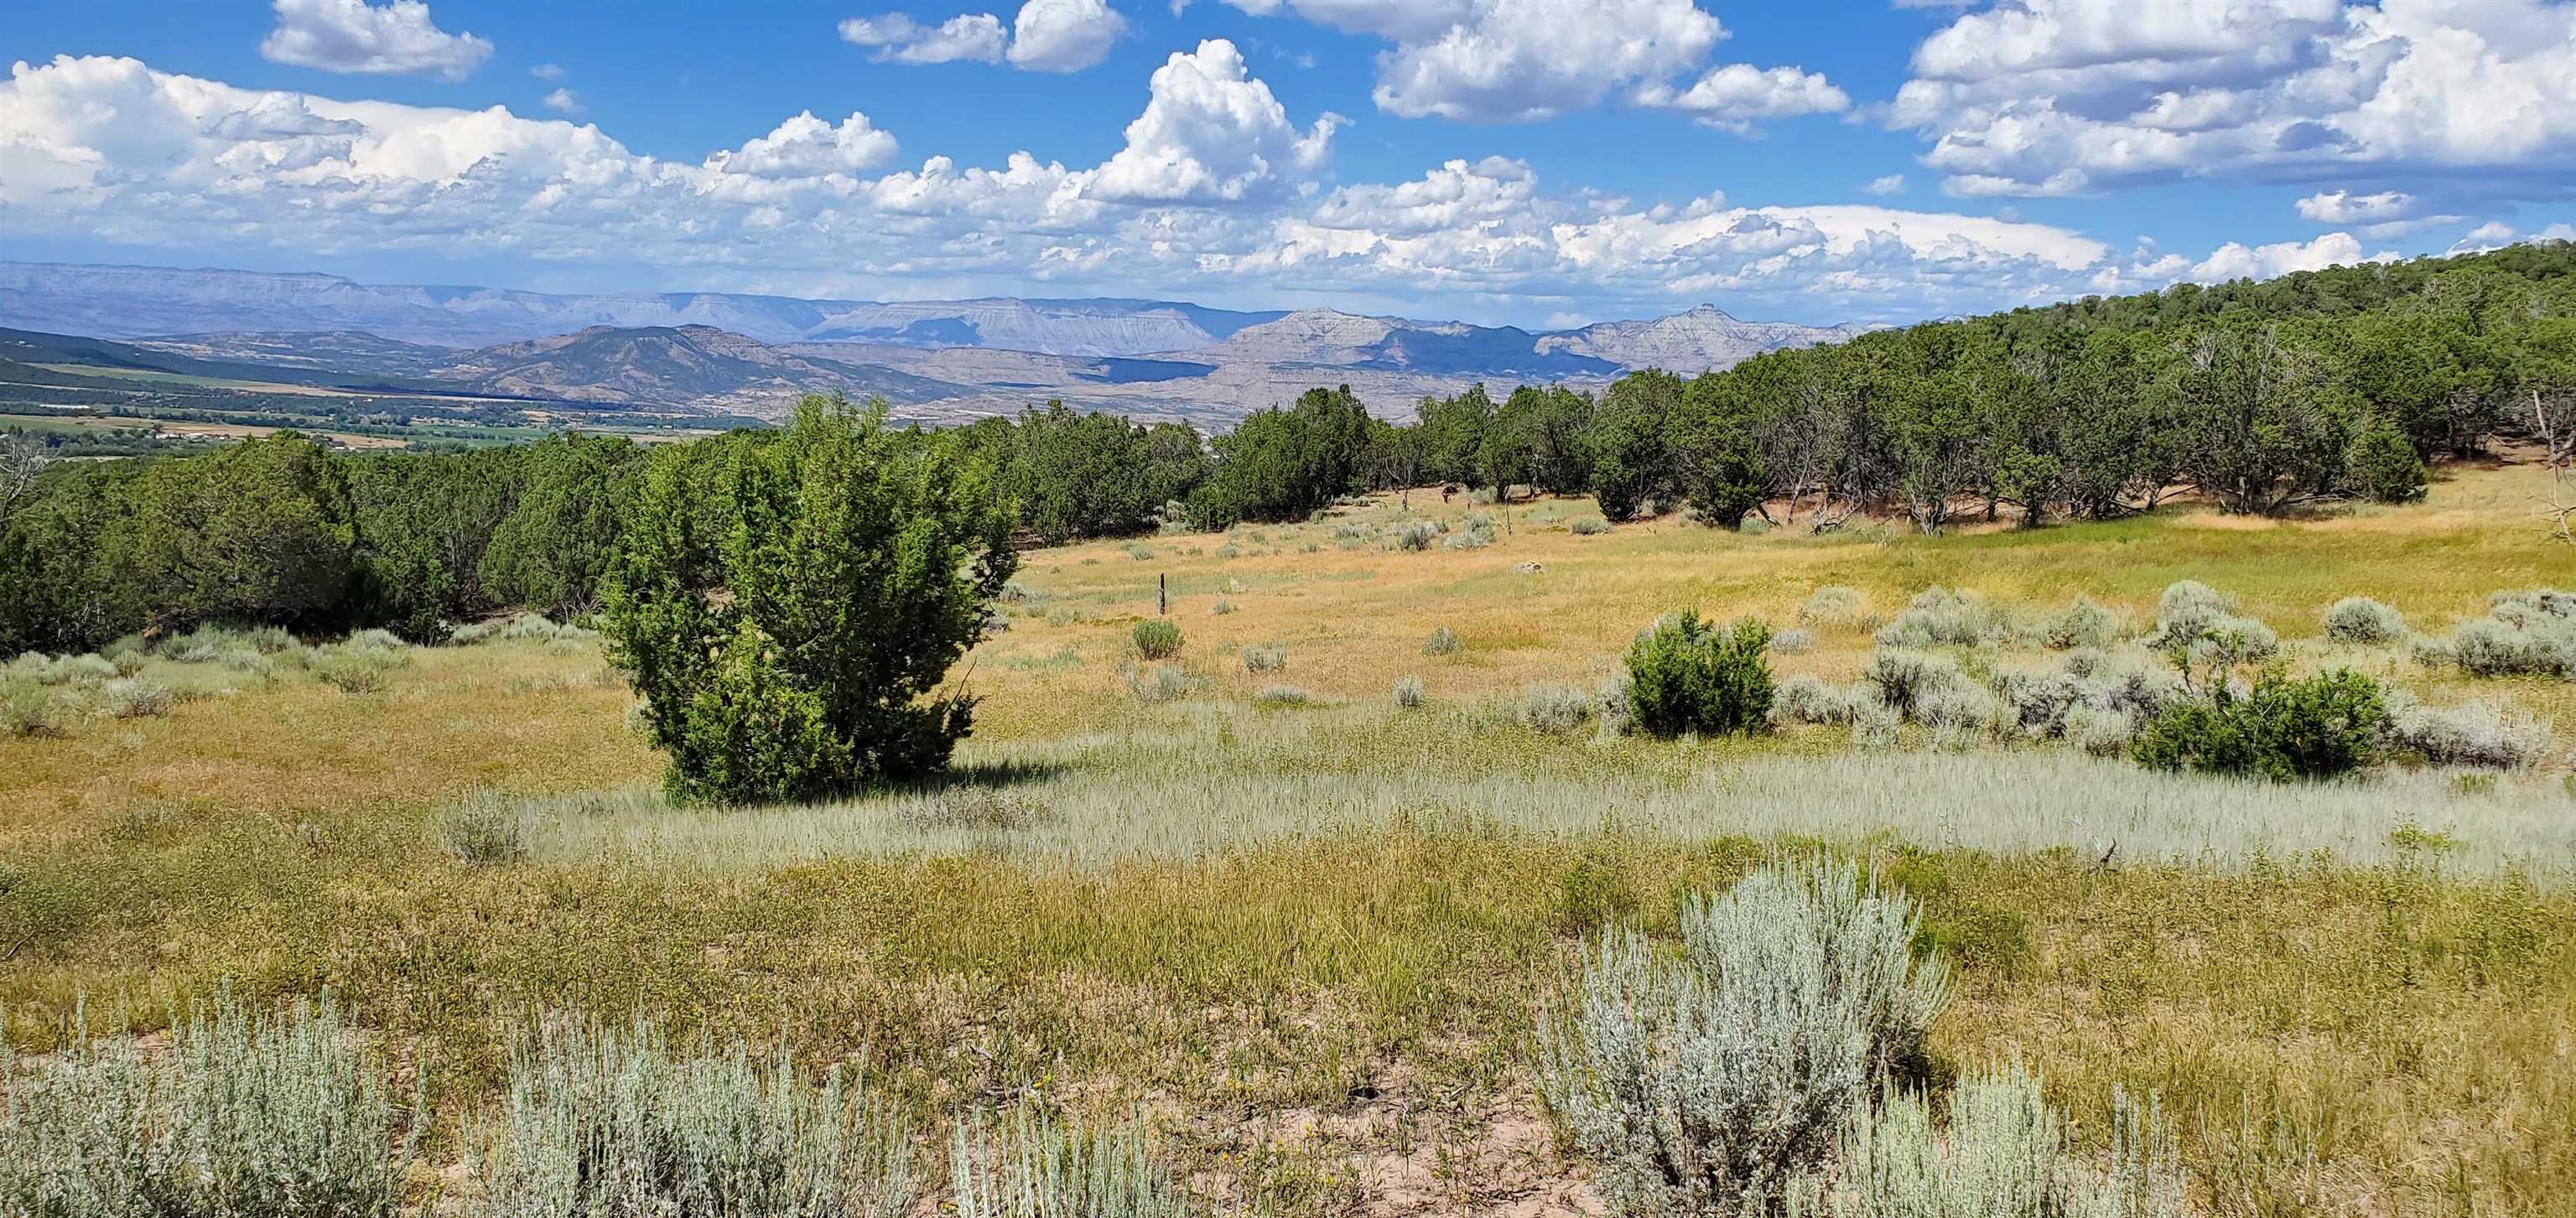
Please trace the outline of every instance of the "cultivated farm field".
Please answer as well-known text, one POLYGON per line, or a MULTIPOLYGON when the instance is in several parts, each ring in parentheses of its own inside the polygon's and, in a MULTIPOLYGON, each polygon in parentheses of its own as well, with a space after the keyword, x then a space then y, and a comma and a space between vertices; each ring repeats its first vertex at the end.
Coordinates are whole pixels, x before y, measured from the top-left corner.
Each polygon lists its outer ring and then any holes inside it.
POLYGON ((2405 640, 2332 640, 2321 621, 2341 598, 2373 597, 2437 640, 2507 590, 2576 586, 2576 549, 2543 540, 2544 469, 2500 463, 2450 467, 2423 503, 2264 521, 2178 504, 2123 521, 1915 536, 1901 524, 1716 532, 1671 514, 1607 528, 1586 499, 1475 503, 1427 489, 1348 500, 1308 522, 1030 550, 999 610, 1009 621, 950 675, 983 700, 949 782, 819 806, 714 809, 669 803, 625 685, 588 631, 521 621, 469 643, 155 647, 120 666, 170 692, 170 705, 130 714, 65 693, 44 730, 0 739, 0 1000, 8 1043, 33 1060, 73 1052, 77 1028, 141 1032, 146 1050, 196 1005, 334 997, 397 1098, 427 1113, 403 1192, 426 1210, 470 1212, 471 1171, 523 1036, 567 1015, 652 1022, 675 1043, 744 1041, 759 1061, 846 1070, 903 1123, 923 1214, 960 1208, 944 1164, 959 1124, 1009 1104, 1089 1127, 1130 1129, 1213 1212, 1550 1216, 1600 1212, 1595 1175, 1539 1092, 1540 1033, 1591 945, 1622 925, 1672 941, 1692 892, 1716 891, 1772 860, 1819 853, 1864 864, 1923 909, 1914 949, 1953 968, 1957 993, 1926 1046, 1934 1076, 2025 1066, 2087 1154, 2109 1154, 2124 1098, 2152 1097, 2192 1212, 2249 1215, 2576 1214, 2576 682, 2474 675, 2405 640), (1763 737, 1659 741, 1612 731, 1601 692, 1633 637, 1671 609, 1770 621, 1776 676, 1840 698, 1894 650, 1987 680, 2123 651, 2050 637, 2081 594, 2131 652, 2177 580, 2203 582, 2276 631, 2290 670, 2359 669, 2437 709, 2482 702, 2533 743, 2504 768, 2393 762, 2354 779, 2292 784, 2145 769, 2123 756, 1978 720, 1826 709, 1763 737), (1979 637, 1881 645, 1919 595, 1939 587, 1979 637), (1166 657, 1137 654, 1163 593, 1180 642, 1166 657))

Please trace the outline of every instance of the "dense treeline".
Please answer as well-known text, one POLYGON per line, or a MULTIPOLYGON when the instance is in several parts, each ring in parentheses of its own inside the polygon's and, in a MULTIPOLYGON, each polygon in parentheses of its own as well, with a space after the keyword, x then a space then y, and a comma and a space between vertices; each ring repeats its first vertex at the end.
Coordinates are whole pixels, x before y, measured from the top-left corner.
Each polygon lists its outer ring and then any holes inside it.
POLYGON ((337 453, 306 437, 283 433, 194 455, 143 462, 68 462, 45 467, 0 519, 0 652, 85 650, 127 633, 216 622, 276 624, 308 633, 377 624, 421 640, 506 605, 577 614, 595 605, 644 453, 625 438, 560 435, 523 445, 446 453, 337 453))
MULTIPOLYGON (((1449 481, 1515 493, 1593 493, 1613 520, 1687 504, 1702 523, 1731 526, 1757 511, 1827 530, 1864 513, 1900 514, 1933 533, 1965 514, 2024 521, 2111 517, 2152 507, 2174 487, 2190 487, 2230 510, 2266 514, 2343 496, 2400 501, 2422 494, 2427 459, 2474 452, 2498 433, 2542 434, 2563 451, 2576 431, 2576 246, 2561 243, 2079 302, 1873 333, 1843 344, 1768 354, 1699 378, 1639 371, 1592 394, 1524 385, 1497 402, 1482 388, 1421 402, 1408 423, 1373 418, 1345 385, 1254 413, 1210 443, 1185 424, 1144 425, 1055 405, 942 433, 889 432, 887 444, 940 446, 1025 533, 1048 543, 1167 527, 1301 519, 1351 491, 1449 481)), ((285 434, 197 455, 138 462, 59 462, 0 503, 0 652, 84 649, 136 630, 230 620, 318 631, 379 624, 417 640, 505 607, 574 615, 596 606, 627 527, 646 452, 625 439, 563 435, 520 446, 451 453, 342 454, 285 434)), ((684 462, 777 433, 741 432, 662 448, 684 462)))

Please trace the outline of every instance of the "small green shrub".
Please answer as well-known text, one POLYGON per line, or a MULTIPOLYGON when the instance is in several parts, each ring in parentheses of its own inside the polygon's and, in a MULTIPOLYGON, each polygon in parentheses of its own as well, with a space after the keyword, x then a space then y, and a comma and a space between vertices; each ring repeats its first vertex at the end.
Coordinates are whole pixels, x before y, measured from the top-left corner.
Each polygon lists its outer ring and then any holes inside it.
POLYGON ((1269 684, 1259 689, 1254 696, 1255 704, 1266 707, 1289 707, 1306 705, 1310 700, 1309 694, 1301 687, 1283 684, 1269 684))
POLYGON ((1235 613, 1236 609, 1229 599, 1223 596, 1219 596, 1212 603, 1209 612, 1213 615, 1225 615, 1235 613))
POLYGON ((1283 646, 1273 643, 1245 647, 1240 656, 1246 673, 1257 674, 1284 670, 1286 663, 1286 652, 1283 646))
POLYGON ((1571 533, 1578 536, 1595 536, 1613 532, 1613 526, 1605 520, 1588 518, 1574 520, 1568 527, 1571 533))
POLYGON ((1165 659, 1180 652, 1183 644, 1182 632, 1177 623, 1167 618, 1154 618, 1137 622, 1130 631, 1130 639, 1136 653, 1147 660, 1165 659))
POLYGON ((2355 436, 2347 452, 2346 475, 2351 492, 2374 502, 2390 504, 2418 502, 2426 496, 2429 480, 2427 469, 2406 433, 2386 421, 2375 421, 2355 436))
POLYGON ((401 652, 336 645, 319 649, 309 669, 316 678, 344 693, 356 694, 376 692, 384 688, 391 673, 409 661, 401 652))
POLYGON ((2336 642, 2373 646, 2392 644, 2407 639, 2410 634, 2402 614, 2392 607, 2368 598, 2355 596, 2339 600, 2326 611, 2322 620, 2326 636, 2336 642))
POLYGON ((1625 656, 1635 723, 1645 732, 1666 738, 1692 732, 1707 735, 1766 731, 1774 689, 1766 655, 1771 629, 1759 620, 1746 619, 1720 630, 1703 621, 1695 611, 1667 615, 1633 643, 1625 656))
POLYGON ((1463 640, 1446 625, 1435 628, 1422 650, 1425 656, 1452 656, 1464 650, 1463 640))
POLYGON ((2151 768, 2251 775, 2281 781, 2335 777, 2365 766, 2376 758, 2388 718, 2379 684, 2365 675, 2342 669, 2297 679, 2269 673, 2241 698, 2221 685, 2204 698, 2179 701, 2143 725, 2133 747, 2139 761, 2151 768))

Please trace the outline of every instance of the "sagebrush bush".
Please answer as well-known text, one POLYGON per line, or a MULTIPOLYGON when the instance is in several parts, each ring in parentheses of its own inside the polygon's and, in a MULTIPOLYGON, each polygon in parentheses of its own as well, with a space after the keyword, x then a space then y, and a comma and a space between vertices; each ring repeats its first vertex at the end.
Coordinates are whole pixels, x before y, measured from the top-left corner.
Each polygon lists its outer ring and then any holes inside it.
POLYGON ((479 1218, 536 1218, 560 1215, 735 1215, 764 1218, 830 1218, 902 1214, 917 1196, 903 1122, 833 1070, 810 1086, 780 1049, 756 1061, 741 1041, 675 1053, 659 1029, 640 1016, 625 1030, 572 1017, 549 1017, 513 1051, 506 1096, 497 1126, 480 1132, 477 1164, 486 1192, 472 1212, 479 1218))
POLYGON ((950 1158, 953 1208, 957 1218, 1187 1218, 1196 1211, 1185 1188, 1150 1157, 1144 1138, 1130 1130, 1086 1131, 1069 1128, 1024 1105, 993 1124, 980 1114, 960 1120, 954 1130, 950 1158))
POLYGON ((1901 719, 1913 719, 1924 700, 1940 692, 1967 685, 1969 680, 1948 658, 1908 651, 1882 649, 1874 652, 1870 662, 1862 671, 1861 682, 1873 692, 1878 703, 1894 712, 1901 719))
POLYGON ((1776 689, 1770 715, 1774 724, 1843 724, 1851 721, 1855 707, 1854 697, 1849 691, 1832 685, 1811 674, 1800 673, 1783 678, 1776 689))
POLYGON ((1480 531, 1462 531, 1448 536, 1442 544, 1445 549, 1464 550, 1488 547, 1494 543, 1494 536, 1489 529, 1480 531))
POLYGON ((1255 674, 1280 671, 1285 669, 1287 652, 1281 645, 1274 643, 1246 646, 1241 653, 1241 661, 1246 672, 1255 674))
POLYGON ((2326 637, 2338 642, 2361 645, 2385 645, 2407 640, 2409 632, 2402 614, 2392 607, 2368 598, 2355 596, 2343 598, 2332 605, 2322 617, 2326 637))
POLYGON ((1448 656, 1457 654, 1464 649, 1463 639, 1446 625, 1435 628, 1422 649, 1425 656, 1448 656))
POLYGON ((1843 627, 1861 625, 1865 620, 1865 596, 1857 589, 1844 586, 1824 586, 1816 589, 1804 603, 1798 613, 1797 620, 1803 625, 1818 627, 1843 627))
POLYGON ((2278 634, 2257 618, 2235 614, 2235 599, 2196 581, 2185 580, 2169 585, 2160 598, 2156 631, 2145 641, 2147 646, 2161 652, 2180 670, 2206 674, 2213 683, 2227 672, 2243 665, 2267 662, 2280 654, 2278 634))
POLYGON ((1177 665, 1157 664, 1142 666, 1132 663, 1121 666, 1120 675, 1134 697, 1146 703, 1162 703, 1185 697, 1204 687, 1206 680, 1177 665))
POLYGON ((1510 715, 1513 721, 1531 730, 1554 734, 1571 733, 1590 720, 1594 712, 1594 698, 1587 691, 1569 685, 1541 683, 1526 686, 1517 700, 1510 704, 1510 715))
POLYGON ((2079 593, 2067 610, 2049 618, 2042 633, 2042 641, 2050 648, 2064 650, 2079 648, 2105 649, 2114 645, 2128 633, 2127 621, 2123 615, 2096 603, 2079 593))
POLYGON ((1218 596, 1211 605, 1209 612, 1213 615, 1226 615, 1236 612, 1236 608, 1229 599, 1223 596, 1218 596))
POLYGON ((1407 522, 1396 531, 1396 540, 1399 547, 1407 551, 1427 551, 1442 533, 1440 527, 1431 521, 1416 520, 1407 522))
POLYGON ((1310 695, 1302 687, 1285 684, 1268 684, 1256 691, 1254 698, 1255 704, 1267 707, 1305 706, 1310 700, 1310 695))
POLYGON ((2268 674, 2242 697, 2221 685, 2203 697, 2175 702, 2141 726, 2133 748, 2138 760, 2151 768, 2252 775, 2280 781, 2334 777, 2368 765, 2377 757, 2388 718, 2381 688, 2372 678, 2346 669, 2299 678, 2268 674))
POLYGON ((1875 1109, 1856 1109, 1838 1134, 1835 1168, 1803 1180, 1792 1213, 1880 1218, 2180 1218, 2188 1212, 2174 1146, 2158 1106, 2115 1095, 2110 1149, 2104 1164, 2072 1147, 2067 1122, 2045 1104, 2038 1079, 2016 1064, 1963 1077, 1947 1096, 1947 1126, 1935 1125, 1933 1100, 1921 1091, 1888 1087, 1875 1109))
POLYGON ((2532 764, 2547 750, 2550 740, 2549 725, 2528 718, 2511 716, 2489 703, 2472 703, 2447 708, 2426 706, 2394 691, 2388 695, 2387 742, 2393 747, 2437 765, 2463 765, 2515 770, 2532 764))
POLYGON ((526 830, 521 810, 511 798, 497 791, 478 789, 467 793, 441 806, 432 816, 432 832, 440 848, 457 860, 470 865, 503 864, 526 856, 526 830))
POLYGON ((2460 622, 2446 641, 2419 650, 2418 658, 2429 663, 2450 664, 2476 676, 2542 675, 2576 680, 2576 595, 2555 590, 2497 593, 2487 616, 2460 622))
POLYGON ((1393 687, 1393 698, 1400 709, 1416 709, 1422 705, 1425 697, 1425 688, 1421 678, 1413 676, 1405 676, 1397 679, 1393 687))
POLYGON ((102 684, 94 697, 94 704, 101 713, 120 719, 155 717, 166 715, 177 702, 176 694, 169 686, 139 677, 118 677, 102 684))
POLYGON ((1594 536, 1610 533, 1613 527, 1605 520, 1590 518, 1575 519, 1568 527, 1571 533, 1580 536, 1594 536))
POLYGON ((1130 642, 1136 654, 1148 660, 1164 659, 1178 653, 1183 645, 1183 635, 1177 623, 1167 618, 1158 617, 1137 622, 1130 630, 1130 642))
POLYGON ((1817 643, 1813 631, 1801 628, 1792 628, 1776 632, 1771 641, 1772 653, 1783 655, 1801 655, 1812 651, 1817 643))
POLYGON ((1702 620, 1694 610, 1664 616, 1651 630, 1641 633, 1626 654, 1626 670, 1631 683, 1631 702, 1636 725, 1649 734, 1668 737, 1690 732, 1712 735, 1766 731, 1774 689, 1766 654, 1771 634, 1768 625, 1749 618, 1720 629, 1702 620))
POLYGON ((336 644, 317 649, 309 668, 316 678, 344 693, 365 693, 379 691, 385 687, 391 674, 409 662, 407 655, 401 651, 336 644))
POLYGON ((389 1218, 398 1213, 408 1168, 424 1128, 418 1105, 401 1109, 384 1095, 380 1064, 364 1053, 330 995, 272 1017, 246 1012, 227 991, 174 1026, 167 1055, 150 1064, 127 1037, 94 1038, 77 1025, 66 1048, 37 1061, 16 1061, 0 1035, 0 1213, 46 1218, 389 1218))
POLYGON ((1839 1127, 1884 1081, 1923 1077, 1927 1029, 1951 999, 1950 971, 1937 955, 1917 961, 1918 911, 1911 900, 1847 864, 1772 861, 1718 897, 1688 897, 1681 916, 1682 956, 1673 959, 1639 931, 1615 928, 1587 949, 1569 992, 1540 1019, 1536 1072, 1542 1094, 1580 1152, 1596 1164, 1595 1184, 1612 1213, 1623 1216, 1761 1213, 1830 1159, 1839 1127))
POLYGON ((1876 634, 1876 641, 1885 646, 1926 647, 1949 645, 1972 646, 2009 628, 2008 615, 1973 592, 1955 592, 1936 586, 1913 597, 1908 608, 1876 634))
POLYGON ((51 734, 60 730, 65 715, 53 691, 31 677, 0 676, 0 737, 24 737, 51 734))

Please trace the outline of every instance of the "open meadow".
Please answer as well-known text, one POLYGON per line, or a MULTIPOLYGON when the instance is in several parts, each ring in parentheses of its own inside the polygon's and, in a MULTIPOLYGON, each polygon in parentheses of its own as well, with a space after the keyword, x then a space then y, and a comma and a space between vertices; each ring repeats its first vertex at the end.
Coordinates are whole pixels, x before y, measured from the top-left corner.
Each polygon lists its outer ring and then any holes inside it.
POLYGON ((2576 586, 2576 547, 2549 544, 2535 510, 2551 483, 2536 464, 2451 465, 2422 503, 2259 520, 2185 504, 2118 521, 1916 535, 1901 522, 1721 532, 1669 514, 1608 527, 1581 497, 1478 504, 1431 489, 1348 500, 1308 521, 1029 550, 997 610, 1009 620, 948 675, 982 700, 948 781, 821 805, 731 808, 674 805, 597 636, 528 619, 465 644, 162 646, 110 661, 168 696, 151 708, 64 693, 42 730, 0 737, 0 1011, 17 1052, 60 1055, 77 1021, 157 1036, 195 1003, 335 995, 400 1099, 430 1114, 403 1195, 436 1210, 470 1199, 466 1170, 525 1030, 560 1012, 654 1021, 676 1041, 743 1037, 761 1059, 847 1069, 906 1124, 925 1215, 955 1204, 944 1164, 959 1115, 1023 1101, 1073 1122, 1130 1128, 1216 1213, 1548 1216, 1601 1212, 1593 1167, 1571 1151, 1535 1074, 1543 1018, 1607 927, 1678 935, 1687 893, 1718 890, 1773 857, 1819 851, 1864 862, 1921 906, 1915 952, 1950 962, 1957 996, 1929 1030, 1930 1076, 2027 1066, 2086 1155, 2110 1153, 2122 1097, 2154 1097, 2191 1212, 2233 1215, 2576 1215, 2576 682, 2476 675, 2405 638, 2339 642, 2320 623, 2342 597, 2370 596, 2436 639, 2510 589, 2576 586), (1619 654, 1668 610, 1766 618, 1780 687, 1831 700, 1899 649, 2010 691, 2014 672, 2138 662, 2168 586, 2189 578, 2270 626, 2291 672, 2357 668, 2435 709, 2483 702, 2519 741, 2500 767, 2398 760, 2354 777, 2296 784, 2152 769, 2021 714, 1886 714, 1839 702, 1767 735, 1664 741, 1615 731, 1619 654), (1980 623, 1972 639, 1879 644, 1929 588, 1980 623), (1162 581, 1181 640, 1164 658, 1137 654, 1162 581), (2067 626, 2079 593, 2104 612, 2067 626))

